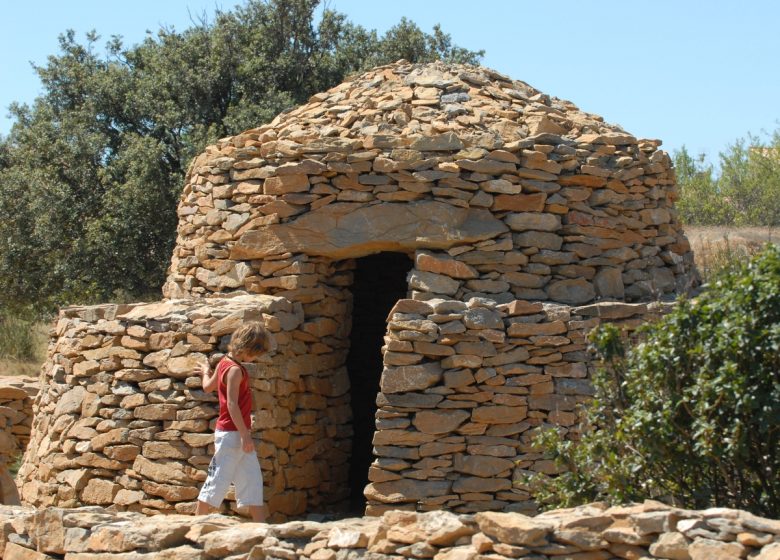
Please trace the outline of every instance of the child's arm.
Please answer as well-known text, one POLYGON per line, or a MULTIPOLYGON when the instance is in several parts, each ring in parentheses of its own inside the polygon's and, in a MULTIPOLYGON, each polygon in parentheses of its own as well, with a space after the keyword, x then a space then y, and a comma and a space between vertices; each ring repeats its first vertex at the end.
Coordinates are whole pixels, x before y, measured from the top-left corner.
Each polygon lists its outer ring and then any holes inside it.
POLYGON ((217 387, 217 375, 216 371, 212 371, 207 363, 200 365, 200 373, 202 377, 202 387, 205 392, 213 392, 217 387))
POLYGON ((241 440, 243 452, 250 452, 254 451, 254 446, 248 426, 245 425, 238 402, 239 391, 242 374, 241 370, 235 366, 231 366, 226 374, 227 400, 228 410, 231 418, 239 433, 241 440))

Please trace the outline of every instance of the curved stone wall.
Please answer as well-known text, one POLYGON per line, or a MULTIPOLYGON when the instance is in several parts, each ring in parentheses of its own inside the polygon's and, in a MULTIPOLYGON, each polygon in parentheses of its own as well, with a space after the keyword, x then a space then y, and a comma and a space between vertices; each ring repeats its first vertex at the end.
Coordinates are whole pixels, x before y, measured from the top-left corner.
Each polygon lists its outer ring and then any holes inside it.
POLYGON ((373 450, 376 458, 369 471, 370 483, 364 492, 368 500, 367 513, 376 514, 392 509, 433 510, 442 508, 465 513, 490 510, 535 513, 537 505, 521 481, 530 472, 556 474, 556 467, 531 445, 533 429, 543 425, 558 425, 567 437, 578 439, 578 407, 594 394, 589 378, 596 364, 587 350, 586 334, 603 322, 614 323, 627 333, 666 312, 668 304, 603 303, 579 307, 519 301, 497 306, 491 300, 473 299, 466 302, 433 299, 428 301, 400 300, 390 316, 384 356, 385 366, 381 380, 373 450))
POLYGON ((0 377, 0 503, 7 504, 18 504, 20 499, 13 479, 9 472, 9 468, 18 460, 26 448, 30 438, 31 427, 33 419, 32 402, 38 391, 38 383, 36 379, 24 376, 0 377))
POLYGON ((213 451, 213 431, 218 411, 216 395, 203 393, 196 365, 209 358, 213 366, 222 355, 230 333, 245 320, 262 320, 273 334, 278 348, 261 363, 249 366, 255 407, 253 429, 266 484, 266 498, 276 519, 336 504, 346 498, 345 470, 352 442, 347 373, 315 347, 324 343, 305 341, 317 324, 303 323, 301 309, 282 298, 269 296, 240 296, 227 299, 171 300, 160 303, 69 308, 62 311, 41 380, 43 388, 36 399, 32 440, 17 478, 24 502, 40 506, 110 505, 114 509, 154 513, 191 512, 213 451))

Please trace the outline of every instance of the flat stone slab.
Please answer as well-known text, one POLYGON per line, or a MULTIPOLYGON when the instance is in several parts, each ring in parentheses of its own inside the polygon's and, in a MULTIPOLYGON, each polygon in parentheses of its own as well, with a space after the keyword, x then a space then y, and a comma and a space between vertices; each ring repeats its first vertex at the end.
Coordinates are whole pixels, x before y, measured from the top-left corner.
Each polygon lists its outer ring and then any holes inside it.
POLYGON ((489 239, 508 231, 508 227, 486 209, 462 208, 436 201, 422 201, 399 204, 366 205, 351 203, 333 203, 311 212, 291 222, 264 226, 245 233, 231 250, 230 258, 248 260, 288 252, 296 252, 333 258, 353 258, 384 251, 412 251, 422 248, 445 249, 458 245, 489 239))

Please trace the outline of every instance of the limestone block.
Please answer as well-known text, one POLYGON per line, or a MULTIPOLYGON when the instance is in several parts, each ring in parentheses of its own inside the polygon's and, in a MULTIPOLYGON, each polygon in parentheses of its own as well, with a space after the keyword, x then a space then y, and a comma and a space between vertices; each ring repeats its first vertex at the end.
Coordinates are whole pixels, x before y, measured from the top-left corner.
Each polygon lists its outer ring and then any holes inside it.
POLYGON ((299 192, 305 192, 309 190, 310 186, 308 176, 304 172, 299 174, 287 174, 270 177, 265 180, 263 186, 263 192, 266 194, 272 194, 276 195, 281 194, 299 192))
POLYGON ((769 544, 763 547, 759 553, 754 557, 754 560, 776 560, 780 559, 780 543, 775 543, 769 544))
POLYGON ((570 280, 563 280, 550 283, 546 288, 547 293, 552 300, 575 305, 579 305, 590 301, 595 297, 596 293, 593 285, 586 280, 582 279, 574 279, 570 280))
POLYGON ((146 420, 172 420, 176 419, 176 412, 179 406, 172 404, 151 404, 147 405, 139 406, 132 410, 135 418, 146 420))
POLYGON ((621 270, 617 268, 602 268, 595 276, 593 280, 593 285, 598 296, 607 299, 623 299, 625 295, 624 287, 621 270))
POLYGON ((396 367, 385 367, 382 373, 380 381, 380 387, 383 393, 400 393, 425 389, 438 383, 442 376, 443 372, 441 365, 436 362, 430 362, 422 364, 396 367))
POLYGON ((668 532, 662 534, 649 548, 650 553, 656 557, 667 558, 671 560, 692 560, 688 550, 689 541, 681 533, 675 532, 668 532))
POLYGON ((194 469, 176 461, 172 460, 161 460, 151 461, 138 454, 133 464, 133 470, 140 475, 162 484, 174 483, 195 485, 200 480, 206 480, 204 476, 194 469))
POLYGON ((507 231, 506 226, 484 209, 466 209, 435 201, 421 201, 409 203, 365 206, 351 203, 333 203, 309 213, 292 222, 270 225, 262 229, 245 233, 231 251, 231 259, 251 259, 291 251, 304 251, 308 254, 327 256, 333 258, 347 258, 383 251, 408 251, 422 248, 445 249, 457 244, 468 243, 491 238, 507 231))
POLYGON ((478 307, 467 310, 463 317, 463 324, 470 329, 502 329, 504 325, 500 313, 483 307, 478 307))
POLYGON ((98 478, 91 478, 82 491, 81 498, 84 503, 91 504, 111 504, 115 496, 121 488, 120 485, 110 481, 98 478))
POLYGON ((199 495, 199 489, 194 486, 183 486, 171 484, 161 484, 150 481, 143 481, 142 486, 143 490, 147 495, 158 496, 168 502, 176 502, 190 500, 194 500, 199 495))
POLYGON ((472 414, 472 418, 474 422, 489 424, 505 424, 517 422, 526 418, 528 407, 520 406, 482 406, 473 410, 472 414))
POLYGON ((514 467, 514 462, 503 458, 479 455, 470 455, 456 454, 453 459, 453 466, 454 470, 470 475, 487 478, 496 476, 503 472, 510 470, 514 467))
POLYGON ((691 560, 736 560, 744 557, 747 551, 744 546, 736 542, 724 542, 706 538, 696 538, 688 548, 691 560))
POLYGON ((396 504, 408 502, 414 502, 423 498, 428 497, 442 496, 450 493, 452 483, 449 481, 421 481, 405 479, 400 480, 369 484, 366 488, 364 493, 367 499, 383 503, 392 504, 396 504))
POLYGON ((56 418, 63 415, 76 413, 81 411, 82 403, 86 391, 84 387, 76 386, 68 391, 59 398, 53 414, 54 418, 56 418))
POLYGON ((481 531, 488 536, 500 542, 515 545, 540 546, 547 543, 547 536, 554 530, 554 525, 548 521, 539 520, 513 513, 487 512, 480 512, 475 515, 475 519, 481 531))
POLYGON ((564 322, 559 320, 545 323, 525 323, 519 322, 510 324, 508 331, 509 336, 520 337, 526 338, 531 336, 544 335, 553 335, 567 333, 567 328, 564 322))
POLYGON ((412 141, 409 149, 421 151, 448 151, 459 150, 464 147, 463 142, 452 132, 442 134, 429 136, 423 136, 412 141))
POLYGON ((3 557, 6 560, 50 560, 56 557, 27 548, 13 542, 7 542, 5 546, 3 557))
POLYGON ((558 231, 561 227, 561 221, 560 216, 553 214, 529 212, 519 212, 510 214, 505 218, 505 222, 512 230, 521 232, 529 230, 547 232, 558 231))
POLYGON ((392 445, 409 446, 418 446, 422 444, 431 442, 435 439, 434 434, 430 434, 418 431, 404 430, 382 430, 374 432, 373 441, 374 446, 392 445))
POLYGON ((667 223, 672 219, 669 211, 664 208, 656 208, 654 209, 647 209, 640 211, 640 215, 643 222, 650 225, 658 225, 667 223))
POLYGON ((412 424, 421 432, 429 434, 443 434, 452 432, 470 417, 469 412, 458 410, 446 411, 433 410, 431 411, 422 411, 415 414, 412 424))
POLYGON ((464 279, 478 278, 478 272, 472 267, 467 264, 451 258, 441 257, 427 251, 418 251, 415 260, 415 265, 418 270, 428 272, 449 276, 453 278, 464 279))

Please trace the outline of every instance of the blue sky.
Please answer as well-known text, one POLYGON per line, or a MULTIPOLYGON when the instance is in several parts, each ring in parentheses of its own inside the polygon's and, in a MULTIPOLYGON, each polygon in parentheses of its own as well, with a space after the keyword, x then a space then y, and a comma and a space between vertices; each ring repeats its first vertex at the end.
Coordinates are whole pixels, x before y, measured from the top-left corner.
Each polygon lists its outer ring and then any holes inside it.
MULTIPOLYGON (((397 0, 377 2, 372 0, 329 0, 329 7, 348 15, 352 22, 383 32, 405 15, 428 32, 438 22, 459 46, 487 50, 482 63, 559 98, 569 99, 584 110, 602 115, 606 121, 619 124, 636 136, 661 139, 669 152, 685 145, 694 153, 704 152, 713 161, 728 144, 750 132, 773 131, 780 126, 780 2, 752 0, 733 1, 655 0, 648 2, 561 0, 554 2, 518 0, 397 0)), ((83 41, 85 31, 96 29, 106 41, 113 34, 122 35, 128 45, 142 40, 146 32, 167 25, 183 30, 190 25, 192 15, 212 14, 216 6, 229 10, 237 1, 191 0, 136 0, 120 2, 105 0, 40 0, 32 5, 21 2, 3 2, 4 26, 0 38, 0 134, 7 134, 11 124, 6 110, 11 101, 31 102, 41 89, 30 63, 44 64, 47 56, 57 52, 57 35, 71 27, 83 41)))

